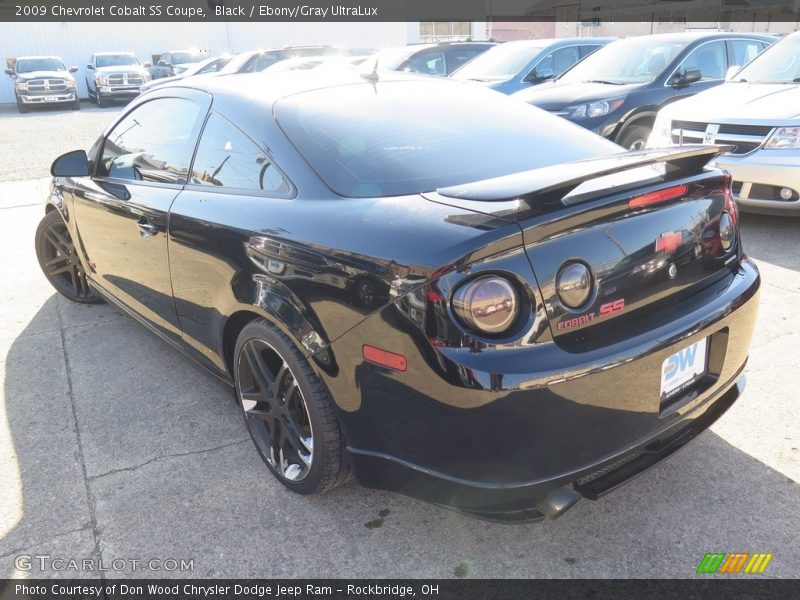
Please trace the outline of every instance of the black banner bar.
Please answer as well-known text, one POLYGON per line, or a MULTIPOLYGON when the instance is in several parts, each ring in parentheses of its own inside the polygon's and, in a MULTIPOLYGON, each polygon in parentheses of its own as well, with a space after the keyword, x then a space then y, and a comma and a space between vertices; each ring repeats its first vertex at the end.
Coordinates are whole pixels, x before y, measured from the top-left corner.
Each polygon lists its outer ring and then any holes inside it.
POLYGON ((742 600, 768 600, 800 597, 800 580, 766 580, 756 576, 738 576, 728 579, 699 576, 695 579, 667 580, 351 580, 144 580, 127 579, 0 580, 0 597, 4 600, 336 600, 399 599, 409 598, 439 600, 516 600, 529 599, 558 600, 590 598, 594 600, 624 600, 628 598, 659 600, 685 599, 742 600))
POLYGON ((387 21, 551 21, 594 23, 617 22, 766 22, 787 21, 796 22, 800 17, 800 3, 795 0, 611 0, 444 0, 176 0, 161 2, 135 0, 0 0, 0 21, 112 22, 139 21, 173 21, 188 22, 233 21, 271 22, 352 21, 374 22, 387 21))

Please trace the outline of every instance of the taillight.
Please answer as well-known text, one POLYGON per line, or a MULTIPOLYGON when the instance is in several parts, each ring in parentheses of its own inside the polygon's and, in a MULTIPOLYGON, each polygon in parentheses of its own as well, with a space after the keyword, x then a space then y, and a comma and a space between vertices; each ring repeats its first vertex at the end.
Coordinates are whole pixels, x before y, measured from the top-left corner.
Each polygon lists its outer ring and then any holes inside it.
POLYGON ((683 196, 688 192, 688 185, 679 185, 676 186, 648 193, 631 199, 628 203, 629 208, 640 208, 664 202, 683 196))
POLYGON ((497 335, 507 331, 514 323, 519 313, 519 300, 513 284, 504 278, 496 275, 490 275, 477 278, 466 283, 457 288, 452 297, 451 304, 454 313, 461 323, 470 329, 479 333, 497 335))
POLYGON ((738 222, 739 218, 738 209, 732 191, 732 177, 726 172, 723 192, 725 200, 724 210, 720 218, 719 232, 722 249, 727 252, 730 248, 734 246, 738 229, 738 222))

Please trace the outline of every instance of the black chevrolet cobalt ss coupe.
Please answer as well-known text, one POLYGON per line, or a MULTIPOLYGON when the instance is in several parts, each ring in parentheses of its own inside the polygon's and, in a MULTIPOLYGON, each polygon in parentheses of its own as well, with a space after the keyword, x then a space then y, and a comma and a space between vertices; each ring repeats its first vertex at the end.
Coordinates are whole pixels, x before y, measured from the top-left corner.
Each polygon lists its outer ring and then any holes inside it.
POLYGON ((728 174, 705 166, 720 150, 702 146, 630 153, 593 133, 524 103, 476 86, 403 74, 252 74, 161 87, 135 100, 89 151, 68 153, 53 162, 53 185, 35 241, 43 272, 59 292, 76 302, 112 301, 233 386, 251 438, 271 471, 289 489, 304 494, 324 492, 354 476, 362 485, 399 492, 485 518, 516 522, 560 515, 581 497, 595 499, 670 455, 712 424, 739 396, 758 304, 759 273, 743 252, 728 174))

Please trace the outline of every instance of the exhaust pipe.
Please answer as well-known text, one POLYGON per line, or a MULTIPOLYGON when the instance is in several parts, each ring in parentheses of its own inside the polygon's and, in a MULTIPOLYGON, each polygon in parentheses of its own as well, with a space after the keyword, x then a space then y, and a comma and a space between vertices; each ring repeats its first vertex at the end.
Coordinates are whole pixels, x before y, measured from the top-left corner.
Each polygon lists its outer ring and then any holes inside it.
POLYGON ((536 509, 549 518, 553 520, 560 516, 574 505, 582 496, 572 488, 564 486, 553 491, 536 505, 536 509))

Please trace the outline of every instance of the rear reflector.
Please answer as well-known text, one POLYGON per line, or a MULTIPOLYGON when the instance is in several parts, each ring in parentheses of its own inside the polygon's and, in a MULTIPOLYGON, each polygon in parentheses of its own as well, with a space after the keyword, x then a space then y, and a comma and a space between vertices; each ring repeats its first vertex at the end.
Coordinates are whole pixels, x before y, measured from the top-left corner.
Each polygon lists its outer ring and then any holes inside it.
POLYGON ((398 371, 403 372, 407 371, 407 360, 404 355, 398 354, 368 345, 363 345, 362 350, 363 358, 367 361, 382 366, 398 371))
POLYGON ((629 208, 640 208, 668 201, 686 194, 688 190, 688 186, 684 185, 663 189, 636 197, 630 200, 628 204, 629 208))

